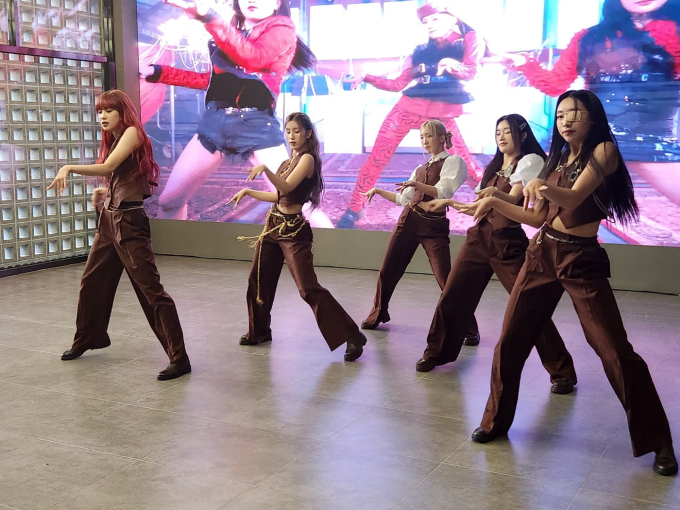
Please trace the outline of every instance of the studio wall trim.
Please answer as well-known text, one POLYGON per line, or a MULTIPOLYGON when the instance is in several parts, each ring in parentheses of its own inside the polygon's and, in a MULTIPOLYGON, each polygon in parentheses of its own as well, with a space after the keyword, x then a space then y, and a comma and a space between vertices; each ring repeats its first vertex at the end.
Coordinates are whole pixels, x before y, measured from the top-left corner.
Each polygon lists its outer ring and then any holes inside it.
MULTIPOLYGON (((248 261, 252 259, 253 251, 248 242, 238 241, 236 236, 256 236, 262 231, 262 225, 164 220, 151 220, 154 251, 158 254, 177 255, 248 261)), ((611 261, 612 287, 620 290, 643 291, 673 294, 680 294, 680 250, 673 248, 645 246, 604 244, 611 261)), ((376 270, 380 269, 391 232, 327 229, 314 229, 314 258, 317 266, 376 270)), ((407 271, 411 273, 432 274, 424 250, 418 250, 407 271)), ((461 236, 451 236, 451 246, 452 258, 456 256, 465 239, 461 236)))

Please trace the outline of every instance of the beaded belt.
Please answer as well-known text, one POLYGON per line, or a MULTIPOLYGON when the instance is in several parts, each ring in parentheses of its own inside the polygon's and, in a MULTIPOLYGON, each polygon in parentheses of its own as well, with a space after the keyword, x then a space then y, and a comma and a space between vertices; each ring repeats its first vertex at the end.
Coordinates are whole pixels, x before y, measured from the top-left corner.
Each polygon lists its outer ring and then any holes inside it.
POLYGON ((555 236, 546 231, 547 225, 544 224, 539 230, 538 237, 537 235, 536 242, 537 244, 541 244, 544 236, 554 241, 563 243, 572 244, 579 244, 591 242, 596 241, 597 237, 582 237, 565 234, 571 237, 580 237, 577 239, 566 239, 555 236))
POLYGON ((261 255, 262 250, 261 245, 262 241, 272 232, 278 231, 279 237, 286 238, 294 238, 302 229, 308 223, 302 212, 292 215, 282 214, 276 207, 275 203, 268 212, 262 232, 257 236, 238 236, 237 240, 242 241, 247 240, 251 241, 250 246, 254 248, 260 243, 260 249, 258 253, 257 282, 257 293, 256 302, 260 305, 264 304, 260 296, 260 277, 261 255), (269 220, 273 216, 284 221, 280 224, 268 229, 269 220), (286 227, 290 228, 295 230, 287 234, 282 233, 286 227))

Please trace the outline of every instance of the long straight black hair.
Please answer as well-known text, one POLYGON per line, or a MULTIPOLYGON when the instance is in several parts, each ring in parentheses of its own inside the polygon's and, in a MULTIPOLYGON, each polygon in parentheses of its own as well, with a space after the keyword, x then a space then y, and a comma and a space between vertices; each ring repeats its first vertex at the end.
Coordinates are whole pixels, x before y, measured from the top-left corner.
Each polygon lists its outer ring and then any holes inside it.
MULTIPOLYGON (((312 70, 318 61, 311 49, 297 36, 297 44, 295 54, 289 69, 294 69, 302 71, 307 70, 312 70)), ((238 0, 233 0, 234 20, 234 24, 241 31, 245 25, 245 18, 239 4, 238 0)), ((280 4, 278 9, 274 11, 273 16, 283 16, 292 17, 288 0, 280 0, 280 4)))
MULTIPOLYGON (((573 98, 576 110, 582 107, 588 112, 589 116, 590 129, 578 156, 583 169, 589 163, 602 180, 601 186, 606 186, 606 200, 602 205, 607 208, 619 222, 625 225, 637 220, 639 216, 639 210, 634 195, 633 185, 629 172, 621 155, 615 138, 608 123, 607 117, 601 101, 593 92, 586 90, 571 90, 560 95, 557 102, 555 118, 560 105, 566 98, 573 98), (606 176, 604 166, 594 158, 593 154, 597 146, 606 142, 610 142, 614 145, 617 159, 617 169, 612 173, 606 176)), ((559 132, 556 122, 554 122, 552 141, 548 158, 539 178, 546 179, 557 167, 561 162, 565 154, 571 149, 559 132)))
POLYGON ((314 175, 315 181, 311 190, 309 199, 314 209, 320 205, 325 185, 322 174, 322 162, 320 144, 316 129, 310 118, 306 114, 299 112, 295 112, 287 115, 284 125, 284 130, 289 121, 295 121, 305 131, 305 135, 311 131, 311 135, 307 139, 304 153, 310 154, 314 160, 314 175))
MULTIPOLYGON (((501 122, 505 121, 509 124, 514 147, 520 148, 520 158, 529 154, 538 154, 544 161, 546 158, 546 153, 540 145, 526 119, 518 114, 509 114, 499 118, 496 123, 496 130, 501 122), (521 140, 524 133, 526 135, 525 139, 521 140)), ((482 190, 499 170, 503 169, 504 155, 497 146, 497 150, 492 160, 486 167, 481 182, 482 190)))

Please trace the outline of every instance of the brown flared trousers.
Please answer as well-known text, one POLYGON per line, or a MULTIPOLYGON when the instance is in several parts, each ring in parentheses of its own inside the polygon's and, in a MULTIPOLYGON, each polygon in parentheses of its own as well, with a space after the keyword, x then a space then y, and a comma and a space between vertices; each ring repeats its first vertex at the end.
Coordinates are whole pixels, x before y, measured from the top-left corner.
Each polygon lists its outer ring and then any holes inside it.
MULTIPOLYGON (((398 283, 403 276, 419 245, 422 245, 427 255, 431 268, 439 287, 443 289, 451 269, 450 241, 449 222, 445 215, 431 215, 406 205, 391 236, 382 266, 379 273, 374 305, 366 320, 370 323, 389 321, 388 305, 398 283)), ((466 336, 474 336, 478 331, 478 326, 473 313, 464 332, 466 336)))
POLYGON ((594 238, 571 236, 544 226, 531 243, 526 253, 526 259, 511 294, 505 317, 501 338, 495 349, 491 381, 491 392, 482 421, 482 427, 487 433, 503 434, 508 431, 513 421, 517 403, 522 369, 526 360, 542 329, 550 319, 564 291, 570 296, 588 342, 600 358, 609 381, 626 412, 634 456, 641 456, 672 444, 669 424, 646 363, 634 350, 627 337, 614 295, 608 281, 610 275, 609 260, 605 251, 594 238))
MULTIPOLYGON (((508 293, 511 292, 525 259, 525 252, 529 243, 525 233, 519 226, 496 229, 485 218, 468 230, 465 242, 456 259, 436 308, 427 340, 428 345, 424 354, 424 359, 436 359, 443 363, 453 362, 458 358, 467 330, 466 326, 476 309, 492 275, 495 274, 508 293)), ((577 382, 572 358, 549 316, 535 342, 539 356, 552 381, 563 379, 577 382)))
POLYGON ((107 348, 111 343, 107 331, 116 291, 122 272, 126 271, 145 314, 150 326, 165 350, 171 363, 178 363, 188 359, 185 349, 182 330, 174 301, 165 291, 161 284, 151 244, 149 222, 143 208, 112 212, 103 207, 100 213, 97 232, 82 276, 76 323, 77 329, 72 349, 77 350, 107 348))
POLYGON ((249 330, 246 336, 249 339, 263 340, 271 335, 271 311, 281 270, 285 262, 299 290, 300 296, 312 309, 319 328, 331 351, 336 349, 349 340, 357 339, 362 336, 357 325, 330 293, 318 283, 313 262, 313 234, 311 228, 302 215, 285 215, 273 209, 268 216, 265 232, 269 232, 257 243, 248 282, 247 301, 249 320, 249 330))

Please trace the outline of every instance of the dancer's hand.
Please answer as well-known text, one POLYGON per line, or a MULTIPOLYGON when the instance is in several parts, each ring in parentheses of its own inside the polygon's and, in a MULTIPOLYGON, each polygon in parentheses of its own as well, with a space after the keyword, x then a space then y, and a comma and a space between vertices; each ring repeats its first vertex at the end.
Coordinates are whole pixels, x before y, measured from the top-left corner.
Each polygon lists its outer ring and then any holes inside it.
POLYGON ((243 198, 249 194, 250 190, 251 189, 245 188, 244 188, 234 195, 227 203, 227 205, 233 202, 234 202, 234 210, 236 209, 239 203, 243 198))
POLYGON ((92 195, 91 202, 94 209, 98 203, 103 202, 106 194, 108 190, 106 187, 98 187, 93 190, 92 195))
POLYGON ((396 184, 398 193, 402 193, 407 189, 411 187, 412 187, 417 190, 419 182, 413 180, 409 180, 407 181, 402 182, 396 184))
POLYGON ((480 200, 487 197, 493 197, 498 190, 498 188, 496 187, 488 187, 477 191, 475 191, 475 192, 477 196, 476 200, 480 200))
POLYGON ((542 192, 546 190, 547 188, 545 180, 537 178, 532 180, 523 188, 524 200, 524 210, 527 210, 531 204, 536 204, 540 201, 545 200, 542 192))
POLYGON ((367 192, 365 193, 359 193, 363 196, 367 198, 367 203, 370 203, 372 199, 378 191, 377 188, 374 187, 367 192))
POLYGON ((447 207, 451 205, 453 201, 446 199, 436 199, 429 201, 425 202, 421 202, 417 205, 426 212, 438 212, 445 211, 447 207))
POLYGON ((167 4, 176 7, 184 11, 188 15, 193 18, 195 18, 206 15, 211 5, 211 3, 204 0, 194 0, 190 2, 182 0, 161 0, 167 4))
POLYGON ((454 75, 458 74, 463 68, 463 64, 459 61, 455 59, 451 58, 443 58, 438 62, 437 76, 440 76, 444 74, 444 72, 454 75))
POLYGON ((491 210, 496 199, 492 197, 486 197, 479 200, 470 205, 476 205, 475 209, 473 213, 473 219, 477 221, 479 220, 491 210))
POLYGON ((67 184, 67 179, 71 171, 70 166, 66 165, 61 168, 51 184, 47 187, 47 191, 55 187, 57 196, 61 196, 61 195, 67 184))
POLYGON ((499 60, 499 63, 505 67, 505 68, 510 69, 521 66, 527 64, 528 60, 526 56, 521 54, 507 53, 500 53, 496 55, 499 60))
POLYGON ((258 165, 251 169, 251 170, 249 175, 246 180, 246 182, 248 182, 252 181, 266 170, 266 166, 264 165, 258 165))
POLYGON ((148 66, 140 66, 139 71, 139 75, 141 79, 145 79, 154 74, 155 70, 154 66, 150 65, 146 65, 148 66))
POLYGON ((364 75, 355 75, 357 76, 353 76, 350 78, 346 76, 341 80, 345 83, 350 83, 351 85, 351 89, 354 90, 361 86, 364 80, 364 75))

